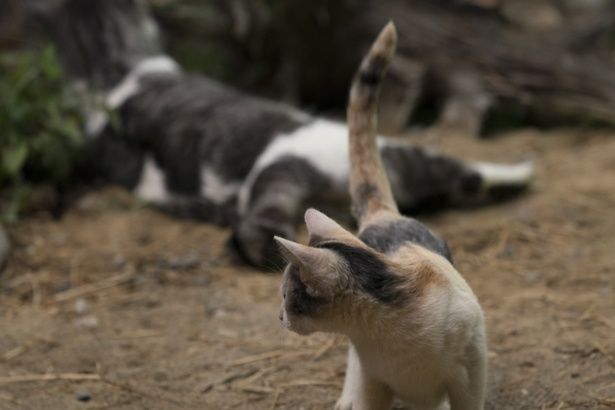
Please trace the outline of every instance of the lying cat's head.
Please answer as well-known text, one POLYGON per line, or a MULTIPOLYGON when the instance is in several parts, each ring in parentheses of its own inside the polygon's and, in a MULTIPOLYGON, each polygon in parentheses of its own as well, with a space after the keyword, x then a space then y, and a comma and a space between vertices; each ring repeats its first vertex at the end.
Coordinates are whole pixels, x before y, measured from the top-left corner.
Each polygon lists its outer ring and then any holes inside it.
POLYGON ((397 271, 397 267, 378 252, 369 247, 354 235, 344 229, 334 221, 316 210, 311 209, 306 212, 305 219, 310 236, 309 246, 290 241, 279 237, 275 238, 289 263, 285 270, 281 288, 283 299, 280 315, 280 319, 285 327, 300 334, 307 334, 317 331, 327 331, 344 332, 345 328, 359 318, 349 313, 360 311, 368 314, 371 306, 379 302, 388 305, 396 305, 406 300, 403 294, 406 282, 397 271))

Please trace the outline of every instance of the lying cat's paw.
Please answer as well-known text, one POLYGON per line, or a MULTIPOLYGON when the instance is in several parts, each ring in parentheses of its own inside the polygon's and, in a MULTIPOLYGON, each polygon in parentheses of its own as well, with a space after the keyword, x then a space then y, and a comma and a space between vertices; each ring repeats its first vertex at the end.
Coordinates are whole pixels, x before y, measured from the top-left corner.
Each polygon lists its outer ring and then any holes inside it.
POLYGON ((352 410, 352 400, 344 397, 341 397, 336 403, 335 407, 333 408, 336 410, 352 410))
POLYGON ((235 227, 231 241, 239 255, 247 262, 256 267, 271 269, 272 267, 285 265, 277 244, 273 240, 274 235, 289 239, 294 239, 294 230, 292 225, 286 224, 279 222, 273 222, 253 216, 246 216, 244 220, 235 227))

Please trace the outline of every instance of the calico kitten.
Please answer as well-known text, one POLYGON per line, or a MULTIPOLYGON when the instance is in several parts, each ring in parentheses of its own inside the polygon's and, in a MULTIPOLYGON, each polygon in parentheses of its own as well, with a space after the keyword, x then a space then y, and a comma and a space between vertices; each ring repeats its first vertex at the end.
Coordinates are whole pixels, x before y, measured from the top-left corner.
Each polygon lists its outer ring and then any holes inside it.
POLYGON ((359 222, 359 235, 355 236, 328 217, 312 208, 305 213, 305 221, 310 237, 309 247, 279 237, 275 238, 289 263, 284 273, 282 288, 283 300, 280 317, 284 326, 300 334, 322 331, 342 333, 348 336, 350 343, 347 371, 343 391, 335 408, 347 410, 388 409, 395 396, 414 408, 437 409, 448 401, 452 410, 480 410, 484 405, 486 370, 486 337, 482 310, 471 289, 452 264, 451 254, 445 243, 418 221, 400 215, 378 150, 376 141, 377 103, 379 88, 396 45, 396 30, 391 22, 381 33, 362 63, 351 89, 348 116, 350 148, 350 189, 354 214, 359 222))
MULTIPOLYGON (((110 121, 105 112, 93 110, 88 113, 88 149, 87 170, 109 182, 122 185, 155 207, 181 217, 188 217, 233 227, 233 243, 248 262, 260 266, 277 263, 278 253, 272 235, 293 238, 304 208, 313 204, 335 204, 348 201, 347 189, 349 172, 347 128, 344 124, 312 116, 286 105, 244 95, 205 77, 186 73, 169 57, 161 54, 156 25, 141 0, 66 0, 61 7, 48 11, 49 28, 65 66, 74 79, 88 84, 91 90, 103 94, 107 105, 116 111, 116 121, 110 121)), ((518 192, 528 185, 533 173, 532 164, 503 165, 466 162, 380 137, 378 142, 394 194, 402 211, 411 212, 445 206, 476 205, 492 202, 496 191, 518 192)))

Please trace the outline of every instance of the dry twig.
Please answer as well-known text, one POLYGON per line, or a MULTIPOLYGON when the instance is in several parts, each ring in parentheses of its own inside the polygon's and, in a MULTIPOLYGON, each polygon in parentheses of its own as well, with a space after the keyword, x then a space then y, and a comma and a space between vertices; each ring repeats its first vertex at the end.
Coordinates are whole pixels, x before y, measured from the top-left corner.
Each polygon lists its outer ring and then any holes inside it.
POLYGON ((35 374, 14 376, 0 377, 0 385, 5 384, 21 383, 26 382, 49 381, 63 380, 72 381, 101 380, 101 378, 98 374, 76 373, 64 373, 54 374, 50 373, 48 374, 35 374))
POLYGON ((315 380, 296 380, 291 382, 285 383, 278 385, 279 388, 288 388, 302 386, 329 386, 340 387, 339 383, 315 380))
POLYGON ((64 302, 84 295, 93 293, 120 285, 130 280, 134 277, 134 273, 130 272, 114 276, 94 283, 88 284, 61 292, 54 296, 54 300, 57 302, 64 302))
POLYGON ((228 375, 221 379, 207 384, 204 388, 201 389, 201 393, 206 393, 215 387, 220 385, 229 384, 237 380, 249 377, 258 372, 256 369, 250 369, 242 372, 236 372, 232 374, 228 375))
POLYGON ((275 393, 273 392, 276 391, 272 388, 263 386, 244 386, 243 385, 235 387, 239 390, 252 393, 267 394, 275 393))
POLYGON ((291 357, 309 355, 314 353, 314 350, 305 350, 290 352, 284 349, 279 349, 277 350, 254 355, 247 356, 236 360, 230 363, 229 367, 239 366, 281 357, 291 357))

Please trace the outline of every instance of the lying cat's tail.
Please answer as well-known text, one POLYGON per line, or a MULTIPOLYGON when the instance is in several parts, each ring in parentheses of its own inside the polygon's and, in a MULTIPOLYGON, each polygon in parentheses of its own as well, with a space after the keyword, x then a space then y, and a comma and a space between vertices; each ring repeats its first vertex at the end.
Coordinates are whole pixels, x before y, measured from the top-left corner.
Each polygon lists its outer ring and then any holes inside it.
POLYGON ((394 24, 390 22, 382 31, 363 60, 352 84, 347 112, 347 118, 349 130, 350 160, 350 190, 352 201, 352 210, 359 223, 360 228, 375 213, 383 210, 398 213, 398 211, 387 176, 382 164, 376 140, 377 132, 377 122, 378 100, 382 81, 385 75, 396 48, 397 36, 394 24))

